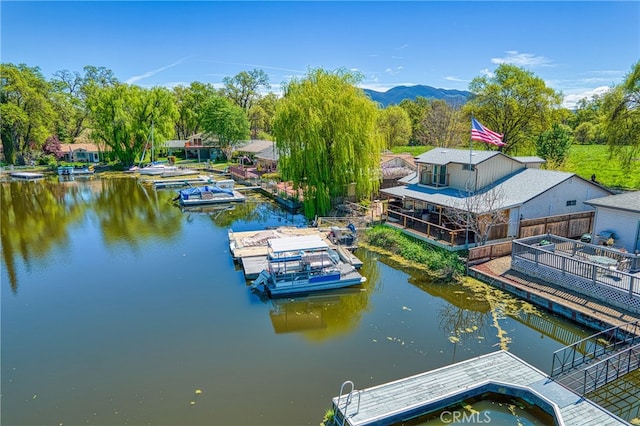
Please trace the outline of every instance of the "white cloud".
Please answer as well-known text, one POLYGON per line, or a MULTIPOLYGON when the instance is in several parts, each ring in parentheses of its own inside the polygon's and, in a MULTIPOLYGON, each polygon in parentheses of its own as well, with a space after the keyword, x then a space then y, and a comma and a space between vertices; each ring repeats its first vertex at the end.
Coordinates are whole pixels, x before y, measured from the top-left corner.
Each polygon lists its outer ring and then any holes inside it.
POLYGON ((492 78, 494 76, 493 72, 488 69, 482 69, 484 70, 480 70, 481 75, 486 76, 484 77, 492 78))
POLYGON ((245 63, 230 62, 212 61, 205 61, 208 63, 212 63, 226 65, 236 65, 244 67, 249 67, 255 69, 266 69, 279 71, 292 72, 298 74, 306 74, 306 70, 300 70, 284 68, 257 64, 245 63))
POLYGON ((542 56, 536 56, 532 54, 528 53, 521 53, 517 51, 507 51, 505 57, 501 58, 492 58, 491 62, 495 64, 499 64, 506 63, 511 64, 522 67, 527 66, 531 67, 540 66, 553 66, 551 60, 542 56))
POLYGON ((417 84, 413 83, 405 83, 401 82, 393 83, 383 83, 373 82, 371 83, 364 83, 359 85, 359 88, 372 90, 380 92, 385 92, 390 89, 395 87, 402 86, 413 86, 417 84))
POLYGON ((131 77, 124 82, 127 84, 132 84, 140 80, 150 77, 159 73, 165 70, 173 67, 178 65, 183 62, 186 58, 182 58, 177 61, 173 63, 147 72, 140 75, 131 77))
POLYGON ((468 80, 466 80, 453 76, 447 76, 446 75, 445 80, 449 81, 460 82, 468 82, 468 80))
POLYGON ((610 87, 606 86, 602 86, 594 88, 577 89, 568 94, 564 94, 564 97, 562 106, 569 109, 574 109, 579 101, 583 99, 590 99, 594 96, 598 96, 602 95, 610 90, 610 87))
POLYGON ((385 73, 392 76, 398 75, 403 69, 402 65, 397 67, 390 67, 385 69, 385 73))

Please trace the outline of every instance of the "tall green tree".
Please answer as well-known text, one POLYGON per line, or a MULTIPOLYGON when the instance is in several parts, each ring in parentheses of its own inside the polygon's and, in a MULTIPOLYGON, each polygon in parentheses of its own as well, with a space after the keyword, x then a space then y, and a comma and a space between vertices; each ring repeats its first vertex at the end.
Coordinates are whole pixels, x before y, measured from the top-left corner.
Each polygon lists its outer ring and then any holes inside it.
POLYGON ((521 68, 510 64, 500 64, 491 77, 483 76, 474 78, 469 86, 472 96, 465 106, 465 112, 469 115, 473 116, 484 125, 492 130, 503 134, 503 141, 506 145, 500 149, 508 153, 528 152, 532 150, 535 139, 542 132, 550 128, 554 120, 553 111, 559 108, 562 100, 561 95, 545 85, 544 81, 532 73, 521 68))
POLYGON ((251 108, 248 115, 251 128, 251 137, 254 139, 266 139, 271 140, 272 128, 272 123, 278 100, 277 94, 270 93, 260 98, 251 108))
POLYGON ((286 85, 284 97, 278 103, 273 125, 279 157, 279 168, 284 179, 292 181, 295 187, 302 189, 304 196, 304 211, 308 218, 325 214, 331 209, 331 200, 335 197, 346 195, 349 184, 355 184, 355 194, 358 199, 368 198, 378 190, 381 153, 384 143, 376 127, 378 110, 376 104, 360 89, 356 86, 363 76, 344 70, 332 72, 321 69, 309 70, 305 78, 292 80, 286 85))
POLYGON ((466 121, 463 122, 463 114, 461 108, 454 107, 443 100, 433 100, 430 105, 430 108, 426 110, 423 120, 422 128, 425 135, 425 140, 430 144, 437 147, 450 147, 459 145, 468 142, 469 134, 468 125, 466 121))
POLYGON ((203 122, 205 106, 212 97, 217 96, 217 92, 213 85, 207 83, 193 82, 188 86, 176 86, 173 91, 179 115, 175 125, 175 134, 178 139, 187 139, 191 136, 203 131, 203 122))
POLYGON ((259 90, 260 86, 268 90, 270 87, 268 75, 262 70, 255 69, 251 71, 243 71, 233 77, 225 77, 223 80, 224 86, 223 91, 224 95, 246 112, 248 112, 260 96, 259 90))
POLYGON ((62 141, 71 143, 90 125, 88 119, 90 112, 86 102, 87 97, 95 88, 112 86, 118 82, 111 70, 103 67, 85 66, 82 73, 65 70, 56 72, 51 82, 54 89, 54 106, 58 116, 57 126, 57 134, 62 141))
POLYGON ((113 156, 126 166, 133 164, 147 148, 159 149, 165 140, 171 138, 174 134, 174 128, 177 112, 172 94, 168 89, 157 87, 149 89, 123 84, 116 84, 115 86, 98 88, 89 96, 88 101, 94 126, 92 134, 92 138, 110 148, 113 156), (155 146, 151 146, 151 135, 155 146))
POLYGON ((547 167, 554 168, 563 164, 568 155, 573 139, 570 127, 559 123, 553 123, 551 130, 546 131, 539 135, 536 141, 536 154, 547 161, 547 167))
POLYGON ((240 142, 249 138, 249 122, 244 110, 227 99, 219 96, 213 96, 207 102, 204 108, 203 123, 203 128, 206 132, 217 136, 221 148, 227 157, 230 158, 234 147, 240 142))
POLYGON ((410 139, 410 145, 428 145, 427 137, 427 133, 424 128, 424 123, 425 117, 431 108, 431 104, 430 100, 424 97, 419 96, 414 100, 408 99, 404 99, 400 102, 399 106, 406 110, 410 118, 412 133, 410 139))
POLYGON ((381 110, 378 117, 378 124, 380 133, 384 139, 386 148, 390 148, 394 146, 404 146, 408 145, 411 134, 411 122, 408 113, 402 107, 395 105, 391 105, 386 108, 381 110))
POLYGON ((640 60, 633 67, 632 71, 628 74, 623 84, 608 92, 605 96, 603 107, 604 115, 604 126, 606 130, 607 142, 612 152, 619 157, 627 168, 640 152, 640 60))
POLYGON ((46 139, 54 133, 56 116, 51 97, 52 90, 50 85, 43 77, 38 67, 29 67, 24 64, 16 65, 4 62, 0 67, 0 132, 5 158, 11 164, 24 164, 31 159, 31 151, 40 151, 46 139))

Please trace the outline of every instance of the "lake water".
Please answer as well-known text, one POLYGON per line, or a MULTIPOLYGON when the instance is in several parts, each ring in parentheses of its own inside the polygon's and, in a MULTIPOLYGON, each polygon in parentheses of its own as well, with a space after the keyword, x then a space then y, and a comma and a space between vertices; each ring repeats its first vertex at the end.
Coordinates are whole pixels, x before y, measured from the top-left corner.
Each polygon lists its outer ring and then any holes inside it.
POLYGON ((171 203, 175 190, 156 191, 129 177, 58 182, 56 178, 35 182, 3 182, 1 197, 2 266, 1 271, 2 425, 143 425, 318 425, 344 380, 351 380, 361 389, 505 348, 543 371, 550 371, 552 352, 592 332, 534 308, 495 289, 479 284, 432 283, 420 273, 400 270, 378 254, 361 249, 355 253, 365 262, 361 272, 369 279, 361 289, 332 292, 307 298, 266 300, 251 292, 243 275, 229 253, 227 232, 286 225, 305 225, 304 217, 286 212, 269 200, 250 192, 248 202, 227 210, 184 212, 171 203))

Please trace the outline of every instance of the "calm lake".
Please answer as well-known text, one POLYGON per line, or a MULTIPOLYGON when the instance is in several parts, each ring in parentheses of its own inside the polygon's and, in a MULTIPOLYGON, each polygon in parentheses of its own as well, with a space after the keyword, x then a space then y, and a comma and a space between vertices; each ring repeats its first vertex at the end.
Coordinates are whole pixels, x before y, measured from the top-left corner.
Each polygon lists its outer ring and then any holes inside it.
POLYGON ((1 206, 2 265, 1 272, 2 425, 318 425, 344 380, 352 380, 359 389, 404 377, 505 348, 546 373, 551 370, 552 352, 592 332, 474 281, 467 285, 429 282, 422 274, 397 268, 380 255, 360 248, 356 253, 364 262, 361 273, 369 279, 363 287, 298 299, 266 300, 251 292, 241 270, 230 256, 227 232, 306 223, 302 216, 288 213, 266 198, 248 191, 249 202, 226 209, 185 213, 171 203, 175 190, 155 190, 130 177, 59 182, 57 177, 42 181, 2 183, 1 206))

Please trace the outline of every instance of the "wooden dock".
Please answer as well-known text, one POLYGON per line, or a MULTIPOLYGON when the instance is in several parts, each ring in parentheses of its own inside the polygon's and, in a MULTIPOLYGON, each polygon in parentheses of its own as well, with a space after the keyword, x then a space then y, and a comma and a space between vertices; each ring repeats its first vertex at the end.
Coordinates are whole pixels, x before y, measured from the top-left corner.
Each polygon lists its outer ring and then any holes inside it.
POLYGON ((359 259, 350 251, 342 246, 338 245, 336 249, 342 261, 349 264, 353 265, 356 269, 360 269, 364 263, 359 259))
POLYGON ((541 406, 555 412, 555 416, 560 418, 560 424, 569 425, 599 424, 604 425, 624 425, 628 423, 587 399, 583 398, 560 385, 539 370, 506 351, 499 351, 455 364, 363 390, 354 390, 349 394, 338 395, 332 399, 337 424, 347 424, 353 426, 392 424, 400 424, 404 421, 429 412, 450 407, 456 403, 488 390, 528 400, 539 401, 541 406))
POLYGON ((26 180, 26 181, 43 179, 44 178, 44 174, 35 172, 12 172, 10 175, 12 179, 19 180, 26 180))
POLYGON ((267 259, 267 241, 272 238, 317 235, 331 248, 337 251, 343 262, 353 265, 357 269, 362 266, 362 262, 352 253, 345 249, 333 243, 330 239, 327 231, 312 227, 301 228, 295 227, 284 226, 272 229, 251 231, 234 232, 233 230, 228 230, 229 243, 230 251, 235 261, 242 265, 244 273, 246 279, 255 279, 262 270, 266 269, 268 264, 267 259))
POLYGON ((171 188, 175 188, 187 186, 211 184, 215 181, 213 177, 202 175, 195 177, 174 178, 160 179, 155 179, 141 180, 142 183, 151 183, 155 189, 171 188))

